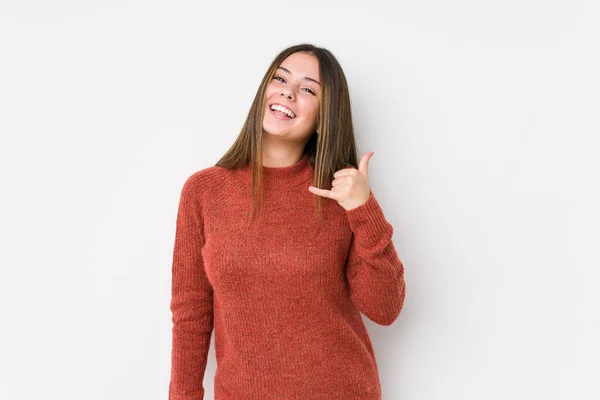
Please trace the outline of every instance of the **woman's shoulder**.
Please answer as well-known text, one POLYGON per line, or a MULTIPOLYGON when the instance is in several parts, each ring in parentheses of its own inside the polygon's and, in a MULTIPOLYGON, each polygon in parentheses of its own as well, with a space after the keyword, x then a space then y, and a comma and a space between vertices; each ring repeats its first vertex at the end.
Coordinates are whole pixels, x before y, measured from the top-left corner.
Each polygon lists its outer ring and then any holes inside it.
POLYGON ((187 179, 186 178, 186 183, 192 184, 200 182, 209 181, 220 178, 225 171, 226 173, 225 168, 213 165, 196 171, 189 175, 187 179))
POLYGON ((183 191, 190 191, 197 194, 211 192, 211 191, 220 187, 233 175, 234 171, 223 167, 213 165, 196 171, 187 177, 183 186, 183 191))

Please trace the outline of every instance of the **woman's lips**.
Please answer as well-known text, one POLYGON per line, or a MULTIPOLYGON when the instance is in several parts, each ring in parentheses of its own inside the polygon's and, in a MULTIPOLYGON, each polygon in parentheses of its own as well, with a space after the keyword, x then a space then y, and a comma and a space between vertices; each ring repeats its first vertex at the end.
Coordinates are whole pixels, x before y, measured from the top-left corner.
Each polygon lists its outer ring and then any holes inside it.
POLYGON ((270 111, 276 118, 285 120, 289 120, 294 119, 289 117, 285 113, 275 110, 273 110, 269 108, 270 111))

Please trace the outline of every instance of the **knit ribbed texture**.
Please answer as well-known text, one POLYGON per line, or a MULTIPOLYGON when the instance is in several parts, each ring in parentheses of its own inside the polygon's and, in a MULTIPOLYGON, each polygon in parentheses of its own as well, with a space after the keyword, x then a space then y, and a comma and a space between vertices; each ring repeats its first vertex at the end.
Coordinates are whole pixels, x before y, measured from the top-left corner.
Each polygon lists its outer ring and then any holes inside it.
POLYGON ((320 225, 316 217, 313 193, 307 191, 313 180, 313 166, 305 154, 300 161, 288 167, 264 167, 264 206, 253 225, 247 226, 251 203, 251 166, 234 170, 213 166, 197 172, 188 178, 182 189, 177 219, 172 269, 172 360, 169 400, 205 400, 203 381, 212 332, 214 327, 217 367, 214 379, 214 400, 343 400, 381 400, 381 389, 374 351, 360 312, 380 325, 391 325, 401 313, 405 295, 404 269, 392 242, 393 230, 372 192, 365 204, 346 212, 334 199, 322 198, 324 224, 320 225))

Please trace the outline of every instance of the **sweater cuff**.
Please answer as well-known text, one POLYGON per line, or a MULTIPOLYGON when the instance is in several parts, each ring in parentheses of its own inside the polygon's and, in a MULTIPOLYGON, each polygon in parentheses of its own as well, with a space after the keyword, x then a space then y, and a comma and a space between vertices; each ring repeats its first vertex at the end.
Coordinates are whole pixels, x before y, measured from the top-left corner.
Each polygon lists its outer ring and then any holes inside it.
POLYGON ((386 220, 383 211, 371 190, 368 200, 363 204, 350 210, 346 210, 346 214, 352 231, 368 237, 380 236, 385 233, 392 234, 392 225, 386 220))

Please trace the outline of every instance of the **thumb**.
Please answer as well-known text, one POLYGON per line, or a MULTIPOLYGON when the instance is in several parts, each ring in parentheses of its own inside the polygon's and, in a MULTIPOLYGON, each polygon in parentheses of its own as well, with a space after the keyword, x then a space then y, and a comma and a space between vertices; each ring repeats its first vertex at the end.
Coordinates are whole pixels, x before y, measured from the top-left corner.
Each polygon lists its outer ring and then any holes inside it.
POLYGON ((364 155, 361 158, 359 162, 358 168, 359 172, 363 173, 364 175, 368 177, 368 165, 371 157, 373 156, 374 152, 369 152, 364 155))

